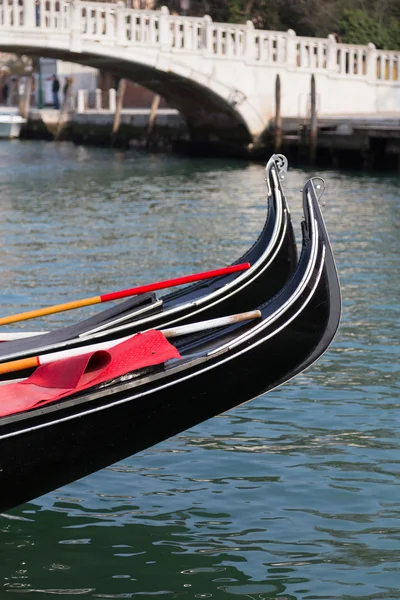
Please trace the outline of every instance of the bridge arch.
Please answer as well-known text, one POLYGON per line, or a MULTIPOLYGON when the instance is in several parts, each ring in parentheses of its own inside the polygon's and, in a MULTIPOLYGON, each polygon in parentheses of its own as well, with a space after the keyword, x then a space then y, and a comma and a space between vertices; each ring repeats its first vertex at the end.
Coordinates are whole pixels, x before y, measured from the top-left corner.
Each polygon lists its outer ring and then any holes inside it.
POLYGON ((337 43, 334 37, 322 38, 297 37, 294 31, 281 32, 255 30, 253 25, 215 23, 208 17, 184 17, 170 14, 165 6, 159 11, 138 10, 126 7, 121 0, 115 4, 85 0, 0 0, 0 50, 59 58, 108 70, 139 83, 162 95, 185 115, 193 140, 245 147, 261 139, 275 113, 275 80, 279 73, 282 87, 281 112, 284 117, 308 118, 310 105, 310 77, 314 75, 317 87, 317 109, 323 116, 398 112, 400 104, 400 52, 376 50, 375 45, 362 46, 337 43))
POLYGON ((163 40, 171 31, 165 31, 166 22, 169 17, 168 10, 164 8, 160 11, 135 11, 140 17, 120 13, 127 10, 121 3, 116 4, 60 0, 40 0, 35 14, 32 10, 34 0, 0 0, 0 51, 59 59, 94 67, 133 81, 164 97, 170 105, 178 109, 186 121, 192 141, 199 143, 216 143, 232 146, 248 147, 253 138, 248 117, 250 113, 262 128, 262 119, 243 93, 216 76, 209 60, 189 60, 181 53, 168 52, 163 40), (125 43, 121 43, 117 34, 119 25, 121 30, 121 16, 125 43), (141 29, 132 34, 133 18, 141 29), (133 34, 137 37, 139 43, 131 44, 133 34), (130 25, 130 36, 125 27, 130 25))
POLYGON ((199 82, 202 77, 202 73, 185 76, 179 73, 180 67, 170 63, 167 71, 156 67, 145 57, 138 56, 122 57, 107 55, 107 48, 102 48, 100 53, 97 48, 92 49, 88 48, 78 54, 52 44, 44 48, 26 44, 5 44, 0 40, 0 51, 59 59, 84 65, 111 72, 118 77, 123 77, 141 85, 164 97, 170 106, 178 109, 186 122, 192 141, 196 143, 213 143, 246 147, 253 139, 240 110, 235 109, 237 99, 234 95, 228 96, 228 100, 218 93, 225 88, 209 76, 207 87, 199 82))

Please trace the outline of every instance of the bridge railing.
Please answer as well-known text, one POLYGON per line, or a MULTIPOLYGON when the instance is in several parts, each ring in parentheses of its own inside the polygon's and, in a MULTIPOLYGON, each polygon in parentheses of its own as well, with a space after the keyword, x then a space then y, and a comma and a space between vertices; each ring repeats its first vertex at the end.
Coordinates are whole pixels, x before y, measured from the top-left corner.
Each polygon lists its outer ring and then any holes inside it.
POLYGON ((7 0, 0 0, 0 26, 7 27, 19 27, 23 25, 24 21, 24 6, 19 3, 18 0, 13 0, 10 2, 7 0))
POLYGON ((281 66, 291 70, 319 70, 338 77, 362 78, 384 84, 400 84, 400 51, 378 51, 372 43, 367 46, 337 43, 332 34, 326 38, 313 38, 298 36, 291 30, 286 32, 257 30, 250 20, 245 24, 214 23, 209 16, 199 17, 189 17, 170 14, 168 8, 164 7, 157 11, 128 8, 121 0, 116 3, 106 3, 84 0, 0 0, 0 28, 21 29, 38 32, 49 31, 69 34, 77 47, 83 41, 103 41, 107 44, 128 48, 135 45, 156 47, 165 52, 200 54, 205 57, 214 57, 281 66))
POLYGON ((73 10, 78 11, 78 21, 81 25, 80 29, 82 36, 88 39, 99 40, 105 38, 110 40, 114 39, 116 34, 115 19, 115 5, 110 3, 98 3, 87 1, 77 3, 77 7, 73 6, 73 10))
POLYGON ((159 45, 159 14, 155 11, 150 11, 127 9, 120 8, 116 15, 116 22, 120 24, 120 34, 124 43, 131 44, 159 45))
POLYGON ((394 82, 400 83, 400 52, 392 51, 376 51, 377 75, 377 79, 381 81, 394 82))

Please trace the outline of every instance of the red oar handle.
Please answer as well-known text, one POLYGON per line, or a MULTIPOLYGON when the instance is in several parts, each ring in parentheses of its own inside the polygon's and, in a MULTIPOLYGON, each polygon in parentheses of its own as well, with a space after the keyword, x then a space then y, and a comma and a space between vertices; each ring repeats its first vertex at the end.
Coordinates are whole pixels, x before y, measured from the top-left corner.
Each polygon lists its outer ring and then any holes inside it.
POLYGON ((144 293, 167 288, 216 277, 232 273, 246 270, 250 267, 250 263, 243 263, 241 264, 223 268, 199 274, 190 275, 136 287, 130 289, 114 292, 100 296, 101 302, 105 302, 120 299, 125 297, 144 293))
POLYGON ((61 312, 114 300, 150 291, 167 288, 192 282, 246 270, 251 266, 248 262, 241 264, 215 270, 177 278, 136 287, 111 293, 52 306, 4 317, 0 317, 0 325, 8 324, 61 312))

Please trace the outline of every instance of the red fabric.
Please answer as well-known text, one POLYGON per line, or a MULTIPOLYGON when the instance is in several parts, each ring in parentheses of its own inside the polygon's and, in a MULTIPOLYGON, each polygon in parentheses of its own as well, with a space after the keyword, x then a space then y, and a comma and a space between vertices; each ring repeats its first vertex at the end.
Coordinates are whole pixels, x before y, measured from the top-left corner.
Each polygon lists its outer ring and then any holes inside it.
POLYGON ((38 367, 32 375, 22 382, 6 384, 0 387, 0 416, 5 416, 38 407, 105 381, 144 367, 162 363, 171 358, 180 358, 180 354, 175 347, 171 345, 160 331, 154 330, 139 334, 107 350, 99 350, 75 357, 68 358, 38 367))

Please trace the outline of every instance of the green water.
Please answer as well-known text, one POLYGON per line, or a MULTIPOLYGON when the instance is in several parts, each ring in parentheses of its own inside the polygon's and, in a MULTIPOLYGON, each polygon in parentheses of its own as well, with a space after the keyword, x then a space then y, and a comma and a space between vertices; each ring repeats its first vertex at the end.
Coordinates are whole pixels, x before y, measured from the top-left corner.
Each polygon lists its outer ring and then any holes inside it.
MULTIPOLYGON (((0 516, 0 600, 24 593, 32 600, 63 597, 123 599, 153 596, 171 598, 332 599, 400 599, 400 404, 398 395, 399 257, 399 177, 332 171, 314 173, 291 169, 286 188, 298 234, 301 211, 299 191, 308 175, 323 175, 327 185, 324 214, 341 278, 344 308, 341 327, 329 351, 308 371, 277 390, 95 474, 0 516)), ((191 160, 176 156, 148 155, 77 147, 67 144, 7 142, 0 144, 0 315, 111 291, 158 279, 228 265, 253 242, 264 221, 266 200, 262 165, 222 160, 191 160)), ((72 323, 78 316, 71 312, 16 326, 20 331, 72 323)))

